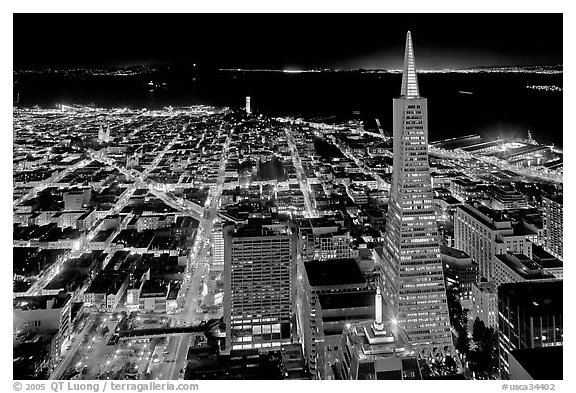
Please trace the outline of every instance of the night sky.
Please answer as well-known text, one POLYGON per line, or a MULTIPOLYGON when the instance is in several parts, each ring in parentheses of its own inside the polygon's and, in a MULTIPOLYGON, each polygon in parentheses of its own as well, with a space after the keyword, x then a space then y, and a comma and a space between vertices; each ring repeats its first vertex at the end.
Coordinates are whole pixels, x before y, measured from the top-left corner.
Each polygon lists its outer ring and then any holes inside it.
POLYGON ((418 68, 466 68, 480 66, 519 65, 549 65, 562 64, 562 14, 313 14, 14 14, 14 68, 121 66, 167 64, 194 64, 219 68, 286 69, 336 68, 347 69, 400 68, 406 31, 411 29, 418 68))

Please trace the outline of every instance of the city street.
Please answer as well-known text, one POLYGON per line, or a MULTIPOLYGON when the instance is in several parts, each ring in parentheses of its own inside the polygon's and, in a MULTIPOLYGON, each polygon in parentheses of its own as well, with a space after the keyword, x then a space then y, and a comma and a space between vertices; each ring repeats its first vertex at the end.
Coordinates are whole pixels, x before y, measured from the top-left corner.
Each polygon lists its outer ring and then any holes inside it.
MULTIPOLYGON (((194 244, 190 251, 188 265, 184 274, 190 279, 185 279, 179 294, 179 304, 180 310, 174 316, 175 320, 194 325, 215 316, 210 316, 202 312, 199 307, 204 296, 202 292, 203 286, 210 276, 210 259, 207 255, 211 247, 212 231, 218 210, 218 205, 223 188, 226 158, 230 142, 230 133, 223 147, 217 184, 212 188, 208 198, 209 205, 205 208, 205 214, 200 219, 199 225, 194 244)), ((161 368, 159 375, 168 376, 172 379, 177 379, 180 375, 180 370, 185 367, 187 354, 190 343, 190 335, 186 334, 169 339, 167 351, 174 356, 171 361, 161 368)))
POLYGON ((302 165, 298 152, 297 147, 292 134, 291 128, 289 126, 285 128, 287 139, 288 145, 291 152, 292 157, 294 166, 296 169, 296 173, 299 183, 302 194, 303 194, 306 207, 307 215, 309 217, 318 217, 318 213, 315 207, 315 202, 313 194, 308 186, 307 177, 302 165))

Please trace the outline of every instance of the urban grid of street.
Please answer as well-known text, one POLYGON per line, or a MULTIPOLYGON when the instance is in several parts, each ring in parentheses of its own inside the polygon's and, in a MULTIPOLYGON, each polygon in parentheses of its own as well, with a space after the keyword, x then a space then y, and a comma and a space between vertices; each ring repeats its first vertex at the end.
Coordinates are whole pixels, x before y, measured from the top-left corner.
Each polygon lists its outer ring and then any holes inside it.
MULTIPOLYGON (((157 316, 169 319, 176 325, 196 325, 210 318, 220 318, 222 313, 203 312, 200 308, 203 296, 202 289, 205 282, 210 289, 214 282, 208 282, 210 278, 210 261, 208 255, 211 245, 212 231, 217 214, 220 198, 223 188, 226 159, 232 133, 228 133, 221 155, 217 183, 211 188, 205 208, 200 208, 187 200, 172 198, 146 181, 148 174, 152 172, 165 154, 177 142, 178 137, 173 138, 141 175, 117 165, 114 161, 92 151, 90 153, 92 158, 116 169, 134 182, 124 198, 115 205, 114 212, 121 211, 131 194, 137 187, 146 186, 150 192, 169 205, 184 214, 189 215, 198 220, 199 224, 194 243, 189 252, 184 281, 178 295, 178 310, 172 314, 157 316)), ((95 368, 99 363, 97 359, 112 358, 104 362, 105 371, 110 371, 115 363, 110 361, 117 358, 117 354, 112 359, 114 350, 105 346, 114 329, 110 329, 110 333, 102 337, 92 336, 92 342, 86 354, 81 346, 95 322, 95 314, 90 314, 82 330, 75 336, 72 344, 51 374, 51 379, 61 379, 71 366, 78 368, 90 364, 95 368), (79 358, 78 364, 74 365, 71 361, 79 358), (92 347, 98 348, 97 352, 92 354, 92 347)), ((179 334, 166 337, 162 353, 164 360, 149 374, 156 379, 167 379, 172 380, 182 378, 192 334, 179 334)), ((35 284, 34 293, 41 293, 41 289, 57 274, 64 260, 45 273, 35 284)), ((89 239, 100 229, 96 226, 84 236, 89 239)), ((148 369, 148 363, 142 363, 138 370, 148 369)), ((78 291, 79 298, 89 284, 87 281, 82 290, 78 291)), ((92 378, 96 376, 91 372, 86 374, 84 378, 92 378)), ((100 313, 96 314, 111 317, 112 312, 100 313)), ((142 358, 150 362, 150 353, 142 358)), ((56 178, 62 178, 66 173, 61 173, 56 178)), ((78 250, 74 255, 80 255, 83 250, 78 250)), ((140 372, 141 378, 146 373, 140 372)), ((115 312, 121 311, 117 307, 115 312)))

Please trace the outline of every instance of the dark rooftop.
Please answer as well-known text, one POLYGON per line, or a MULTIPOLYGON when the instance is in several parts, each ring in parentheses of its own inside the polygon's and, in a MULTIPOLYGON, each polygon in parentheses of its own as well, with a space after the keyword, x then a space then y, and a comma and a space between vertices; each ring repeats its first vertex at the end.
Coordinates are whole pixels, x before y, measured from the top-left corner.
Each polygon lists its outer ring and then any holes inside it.
POLYGON ((304 264, 310 285, 313 287, 330 286, 353 285, 366 286, 366 280, 358 265, 354 259, 332 259, 320 261, 318 260, 311 261, 304 264))
POLYGON ((140 296, 141 298, 150 297, 154 297, 161 296, 166 297, 168 291, 168 286, 155 280, 147 280, 144 284, 142 288, 140 296))
POLYGON ((549 268, 562 267, 564 263, 557 258, 553 256, 545 250, 544 251, 543 247, 533 243, 532 246, 532 254, 533 260, 537 262, 545 268, 549 268))
POLYGON ((13 300, 13 308, 16 309, 26 310, 45 309, 53 309, 62 308, 62 307, 70 297, 66 294, 60 294, 56 295, 27 296, 18 297, 13 300))
POLYGON ((556 346, 552 347, 533 348, 517 350, 512 351, 511 354, 534 380, 563 380, 563 346, 556 346))
POLYGON ((475 206, 468 204, 464 204, 458 207, 458 209, 461 209, 471 216, 485 225, 493 229, 501 229, 493 224, 496 222, 510 222, 510 220, 505 217, 501 211, 497 211, 488 207, 484 205, 479 204, 475 206), (493 222, 488 221, 492 220, 493 222))
POLYGON ((319 294, 319 299, 322 309, 326 310, 327 309, 353 308, 358 307, 370 307, 375 305, 375 293, 374 289, 369 291, 360 291, 336 293, 325 293, 319 294))
POLYGON ((458 249, 441 245, 441 254, 449 256, 455 258, 457 258, 466 259, 471 257, 468 254, 463 251, 459 250, 458 249))
POLYGON ((544 198, 548 199, 561 205, 563 205, 563 194, 552 194, 550 195, 544 196, 544 198))
POLYGON ((563 313, 563 280, 548 280, 544 281, 529 281, 525 282, 501 284, 498 288, 498 299, 508 298, 513 303, 526 310, 526 312, 532 315, 549 315, 553 313, 563 313))
POLYGON ((551 279, 555 277, 544 270, 542 266, 523 254, 516 254, 508 253, 495 256, 499 260, 523 278, 528 280, 551 279))

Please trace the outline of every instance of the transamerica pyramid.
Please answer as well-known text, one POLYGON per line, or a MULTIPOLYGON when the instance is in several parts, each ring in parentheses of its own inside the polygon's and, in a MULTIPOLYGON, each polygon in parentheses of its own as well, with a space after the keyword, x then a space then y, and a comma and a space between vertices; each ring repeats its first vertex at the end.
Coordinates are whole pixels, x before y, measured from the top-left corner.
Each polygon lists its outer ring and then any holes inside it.
POLYGON ((433 194, 428 159, 428 132, 427 99, 420 97, 411 34, 407 32, 402 81, 400 98, 393 99, 393 174, 382 256, 379 266, 382 274, 382 291, 387 303, 387 312, 390 318, 404 328, 411 342, 421 357, 427 358, 452 354, 454 350, 451 335, 448 308, 440 252, 439 238, 433 205, 433 194))

